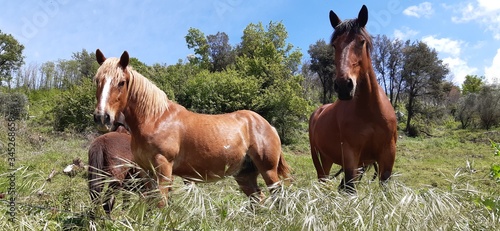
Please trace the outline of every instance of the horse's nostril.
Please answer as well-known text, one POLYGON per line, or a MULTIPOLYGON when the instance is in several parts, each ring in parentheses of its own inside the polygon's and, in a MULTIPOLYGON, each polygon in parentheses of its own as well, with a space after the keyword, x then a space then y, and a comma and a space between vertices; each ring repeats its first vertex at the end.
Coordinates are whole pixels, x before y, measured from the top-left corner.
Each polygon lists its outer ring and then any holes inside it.
POLYGON ((96 123, 98 123, 99 122, 98 115, 96 114, 93 115, 94 121, 96 123))
POLYGON ((105 123, 108 124, 110 123, 110 118, 109 114, 105 114, 105 123))

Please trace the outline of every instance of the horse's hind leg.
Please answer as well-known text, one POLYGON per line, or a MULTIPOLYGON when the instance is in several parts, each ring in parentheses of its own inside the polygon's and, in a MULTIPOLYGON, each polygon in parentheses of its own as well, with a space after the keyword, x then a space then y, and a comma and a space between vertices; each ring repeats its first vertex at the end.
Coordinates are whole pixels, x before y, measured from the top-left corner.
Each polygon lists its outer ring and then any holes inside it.
POLYGON ((114 206, 115 200, 115 195, 119 186, 117 182, 110 182, 109 187, 104 193, 103 208, 107 215, 110 216, 112 210, 114 206))
POLYGON ((396 149, 395 144, 388 148, 388 151, 381 153, 381 156, 377 162, 378 162, 378 174, 380 181, 383 185, 387 182, 391 175, 395 160, 395 155, 396 149))
POLYGON ((260 202, 264 199, 264 195, 259 187, 257 183, 258 172, 254 165, 253 167, 247 168, 243 168, 235 177, 235 179, 239 186, 242 191, 248 196, 260 202))

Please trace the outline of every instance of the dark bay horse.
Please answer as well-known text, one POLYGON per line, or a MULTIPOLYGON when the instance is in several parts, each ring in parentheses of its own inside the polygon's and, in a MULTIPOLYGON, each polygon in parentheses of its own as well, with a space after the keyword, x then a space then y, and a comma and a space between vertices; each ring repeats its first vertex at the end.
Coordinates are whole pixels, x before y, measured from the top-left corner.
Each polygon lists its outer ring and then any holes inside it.
POLYGON ((334 88, 338 96, 338 100, 332 104, 323 105, 311 115, 309 123, 309 137, 313 162, 317 172, 318 179, 322 180, 328 178, 333 163, 341 165, 345 175, 339 188, 344 189, 350 192, 355 192, 354 183, 358 178, 363 168, 375 163, 379 164, 378 175, 381 182, 386 182, 391 175, 396 156, 397 124, 395 113, 387 97, 377 81, 372 65, 370 54, 372 47, 371 37, 366 30, 365 26, 368 20, 368 10, 364 5, 360 11, 357 19, 343 21, 331 10, 329 16, 334 32, 331 39, 331 44, 335 50, 336 79, 334 81, 334 88))
POLYGON ((281 149, 281 142, 277 132, 266 120, 255 112, 244 110, 226 114, 214 115, 197 114, 168 99, 165 93, 129 65, 129 56, 126 51, 118 58, 105 58, 99 48, 96 52, 96 58, 100 66, 94 79, 97 85, 96 97, 97 105, 94 114, 95 122, 103 129, 108 129, 113 122, 121 117, 122 111, 131 133, 131 147, 136 163, 156 179, 164 200, 159 203, 160 207, 164 205, 174 175, 197 182, 206 182, 215 181, 228 176, 233 176, 246 196, 254 196, 260 200, 264 196, 257 183, 257 178, 260 173, 268 187, 272 188, 280 183, 280 176, 286 179, 290 177, 289 169, 281 149))
MULTIPOLYGON (((93 203, 97 205, 102 205, 105 212, 109 215, 113 209, 116 191, 123 188, 130 189, 131 187, 126 180, 131 178, 136 174, 134 169, 129 165, 134 161, 130 146, 131 137, 127 130, 124 126, 117 126, 116 131, 107 133, 96 138, 91 144, 88 153, 89 168, 88 169, 88 182, 90 197, 93 203), (109 183, 107 190, 103 192, 106 183, 109 183)), ((123 195, 125 201, 127 196, 123 195)))

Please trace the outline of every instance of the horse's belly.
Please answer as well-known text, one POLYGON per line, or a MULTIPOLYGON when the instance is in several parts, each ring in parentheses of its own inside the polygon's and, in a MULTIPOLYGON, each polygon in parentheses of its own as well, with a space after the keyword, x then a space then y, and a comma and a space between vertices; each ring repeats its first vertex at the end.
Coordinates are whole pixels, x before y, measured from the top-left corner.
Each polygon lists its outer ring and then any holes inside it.
POLYGON ((183 157, 181 153, 174 161, 173 170, 173 174, 181 177, 195 181, 209 182, 219 180, 227 176, 231 176, 237 173, 241 168, 245 156, 245 152, 236 150, 231 152, 207 153, 196 153, 184 154, 183 157))

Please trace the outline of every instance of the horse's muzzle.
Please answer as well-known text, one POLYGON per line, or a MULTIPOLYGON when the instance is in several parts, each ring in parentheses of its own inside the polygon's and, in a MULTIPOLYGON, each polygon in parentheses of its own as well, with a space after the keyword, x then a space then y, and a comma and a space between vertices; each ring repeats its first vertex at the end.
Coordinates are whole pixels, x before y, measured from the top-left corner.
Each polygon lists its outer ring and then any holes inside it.
POLYGON ((94 122, 98 125, 98 129, 102 131, 108 130, 112 127, 111 120, 109 114, 106 113, 102 114, 98 113, 94 113, 94 122))
POLYGON ((336 79, 334 82, 334 89, 337 93, 339 99, 342 100, 349 100, 353 98, 354 92, 354 83, 351 77, 346 79, 336 79))

